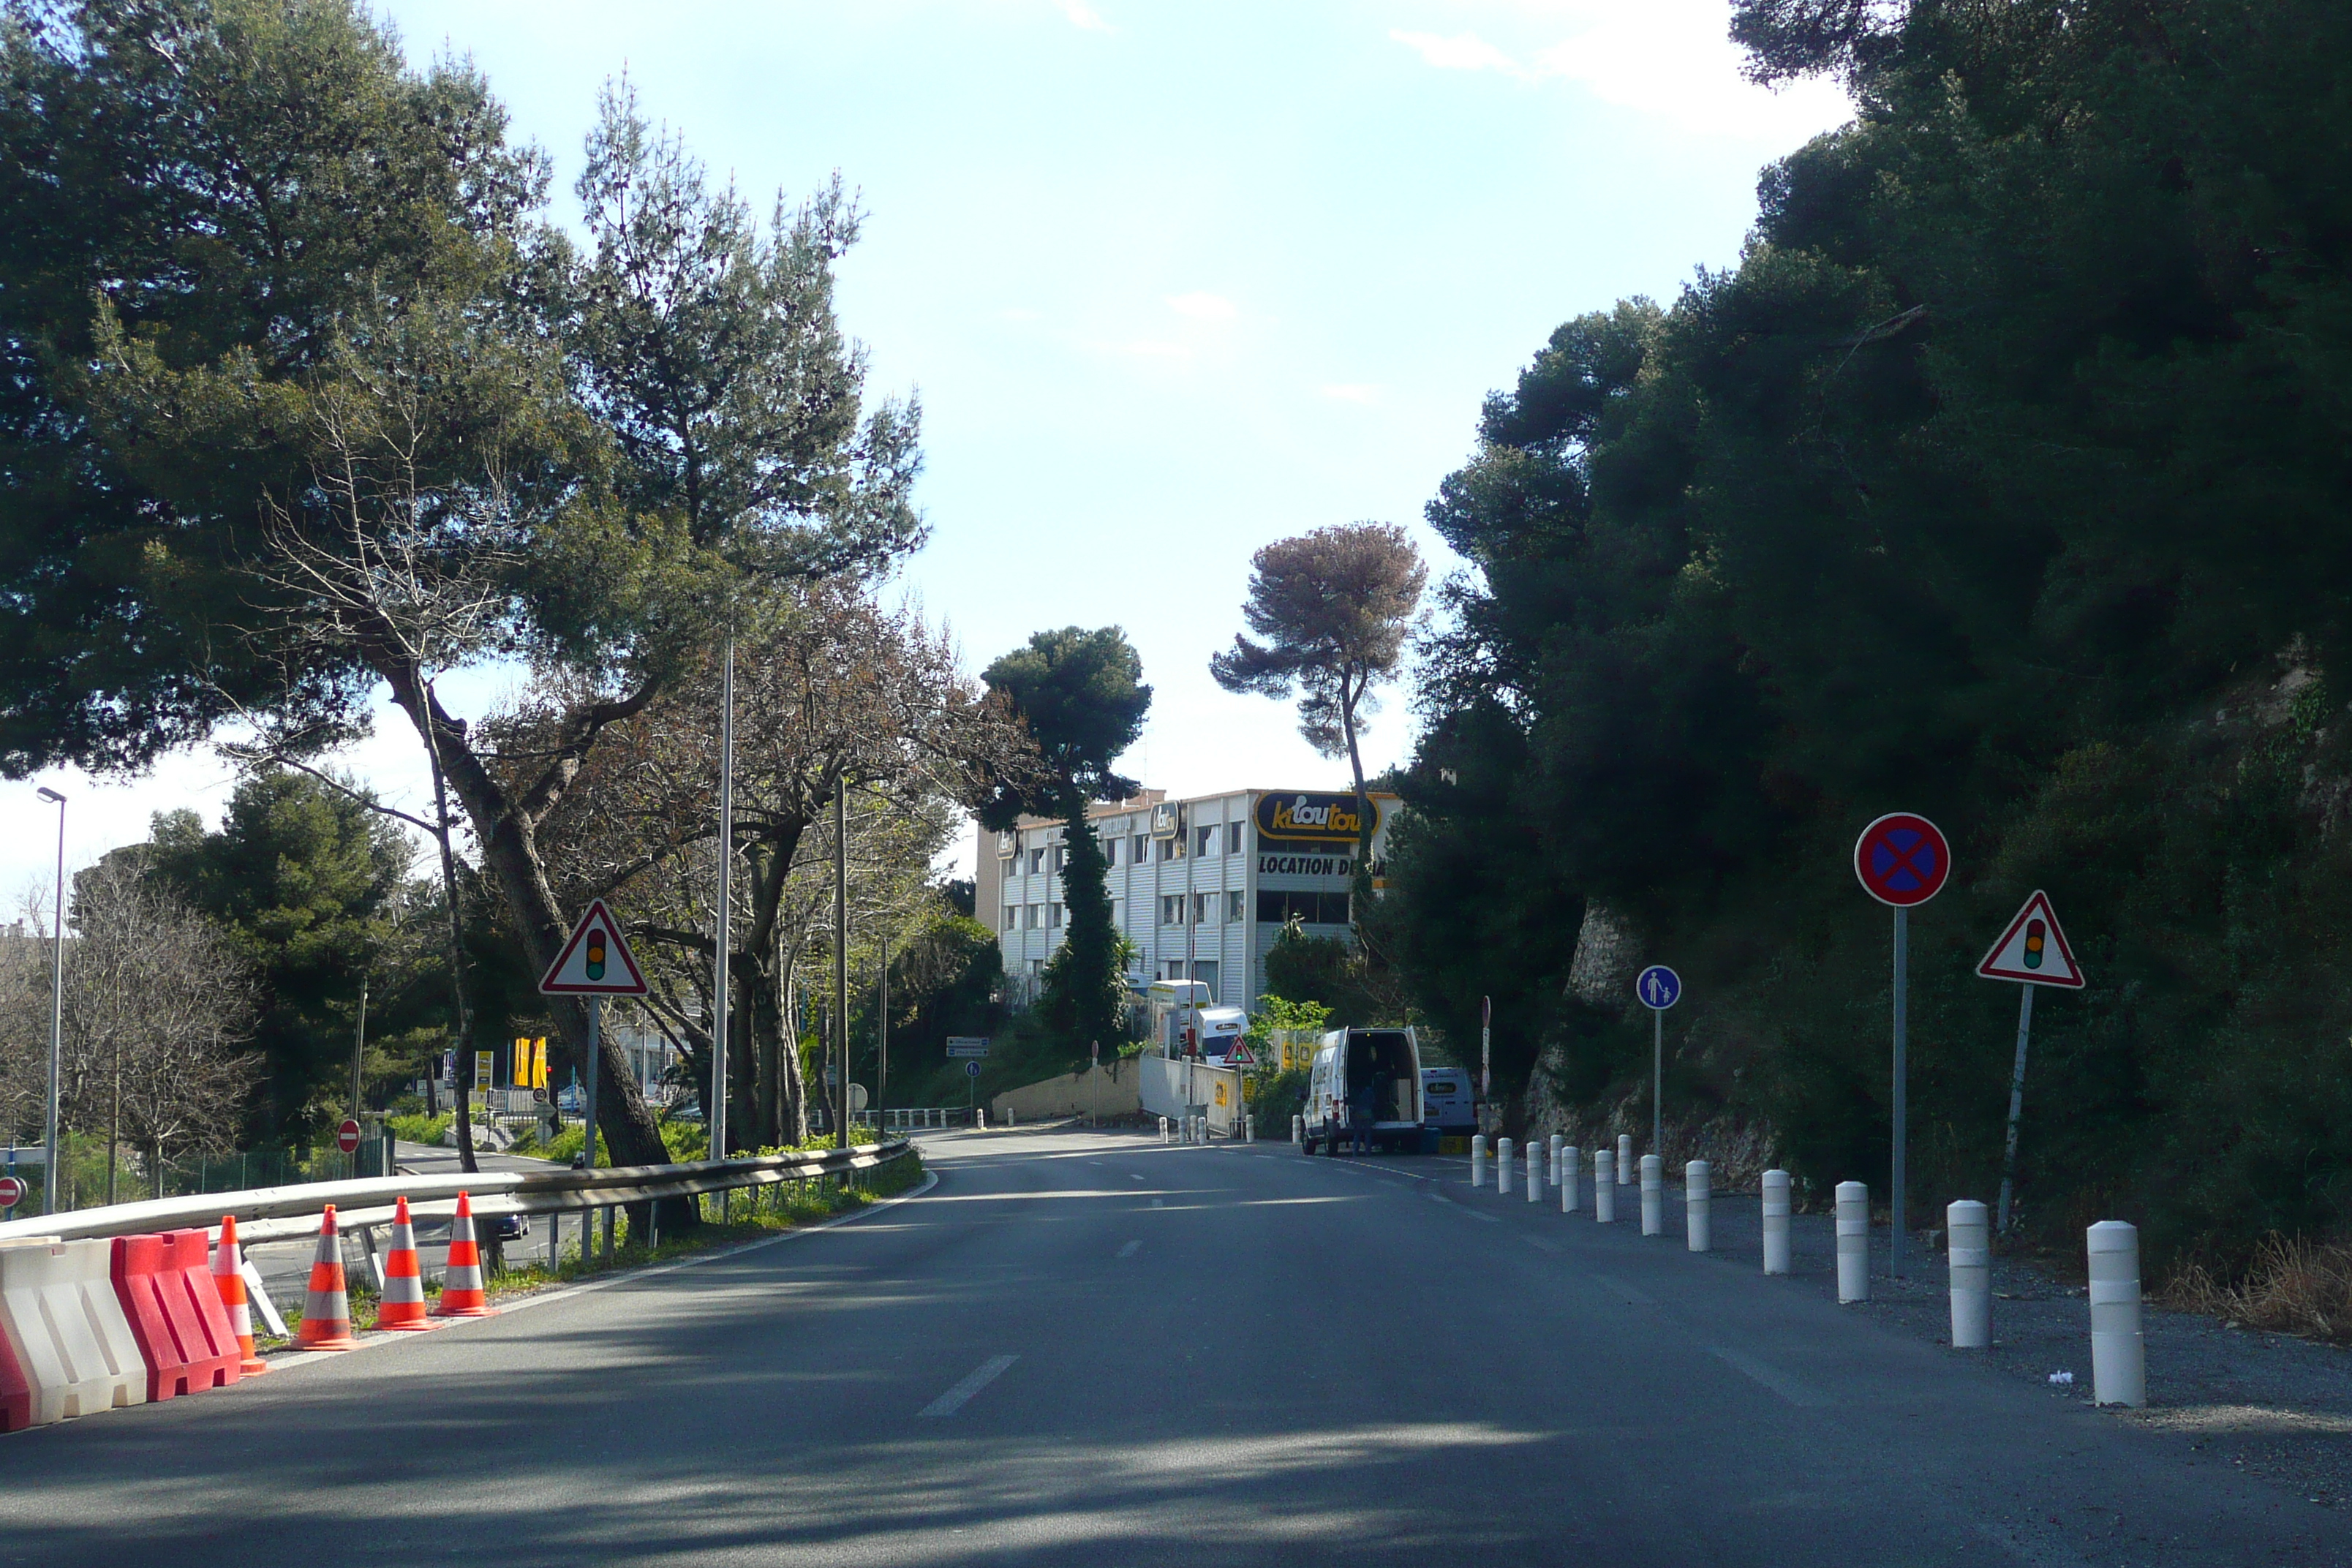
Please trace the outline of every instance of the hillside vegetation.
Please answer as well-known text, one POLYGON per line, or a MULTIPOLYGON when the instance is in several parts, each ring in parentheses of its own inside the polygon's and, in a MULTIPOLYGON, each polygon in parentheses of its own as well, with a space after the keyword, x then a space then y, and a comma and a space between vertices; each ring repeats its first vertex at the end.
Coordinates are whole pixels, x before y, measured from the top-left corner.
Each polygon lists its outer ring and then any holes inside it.
POLYGON ((1767 1130, 1788 1165, 1812 1183, 1886 1179, 1889 921, 1850 869, 1856 831, 1885 810, 1924 812, 1953 838, 1955 882, 1913 919, 1912 1191, 1921 1209, 1996 1187, 2018 994, 1971 972, 2026 892, 2047 888, 2093 983, 2037 1008, 2020 1188, 2028 1222, 2054 1238, 2095 1216, 2141 1221, 2159 1247, 2231 1261, 2265 1234, 2340 1231, 2352 1194, 2352 741, 2346 710, 2352 442, 2352 11, 2311 0, 2034 0, 1887 7, 1751 0, 1738 16, 1760 76, 1835 71, 1853 85, 1860 117, 1764 173, 1759 223, 1737 268, 1704 275, 1668 306, 1634 299, 1566 322, 1480 417, 1478 451, 1428 507, 1429 520, 1472 563, 1422 674, 1426 739, 1405 779, 1385 937, 1420 1013, 1472 1039, 1480 994, 1496 998, 1496 1069, 1523 1116, 1530 1086, 1591 1114, 1646 1080, 1648 1018, 1624 1013, 1626 956, 1675 962, 1689 989, 1670 1020, 1669 1119, 1722 1116, 1767 1130))

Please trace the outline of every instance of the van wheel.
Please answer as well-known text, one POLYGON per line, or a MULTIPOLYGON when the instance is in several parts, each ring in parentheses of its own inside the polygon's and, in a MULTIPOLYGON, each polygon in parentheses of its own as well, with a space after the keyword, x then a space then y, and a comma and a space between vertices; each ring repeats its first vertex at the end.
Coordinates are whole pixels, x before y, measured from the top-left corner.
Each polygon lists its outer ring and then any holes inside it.
POLYGON ((1316 1140, 1310 1136, 1302 1138, 1301 1144, 1303 1153, 1308 1157, 1313 1157, 1317 1151, 1316 1140))

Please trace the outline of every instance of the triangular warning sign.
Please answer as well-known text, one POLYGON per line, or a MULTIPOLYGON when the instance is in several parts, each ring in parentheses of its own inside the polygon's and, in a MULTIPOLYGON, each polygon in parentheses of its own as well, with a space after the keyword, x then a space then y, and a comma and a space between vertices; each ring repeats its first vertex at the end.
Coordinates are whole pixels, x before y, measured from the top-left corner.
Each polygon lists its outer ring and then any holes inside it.
POLYGON ((1225 1058, 1228 1067, 1255 1066, 1255 1058, 1244 1041, 1236 1040, 1225 1058))
POLYGON ((2087 984, 2044 892, 2035 890, 1976 970, 1980 977, 2080 989, 2087 984))
POLYGON ((644 995, 649 989, 611 913, 601 900, 593 901, 573 930, 562 952, 538 985, 541 993, 609 995, 644 995))

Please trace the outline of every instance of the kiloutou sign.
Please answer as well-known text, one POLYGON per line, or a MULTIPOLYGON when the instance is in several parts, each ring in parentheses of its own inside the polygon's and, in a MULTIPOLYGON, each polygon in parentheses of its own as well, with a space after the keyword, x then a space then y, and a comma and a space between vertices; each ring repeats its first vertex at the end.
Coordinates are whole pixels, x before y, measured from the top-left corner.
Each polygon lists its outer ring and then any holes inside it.
POLYGON ((1275 840, 1321 846, 1354 845, 1363 829, 1368 804, 1353 794, 1283 793, 1262 795, 1255 807, 1255 824, 1261 842, 1275 840))

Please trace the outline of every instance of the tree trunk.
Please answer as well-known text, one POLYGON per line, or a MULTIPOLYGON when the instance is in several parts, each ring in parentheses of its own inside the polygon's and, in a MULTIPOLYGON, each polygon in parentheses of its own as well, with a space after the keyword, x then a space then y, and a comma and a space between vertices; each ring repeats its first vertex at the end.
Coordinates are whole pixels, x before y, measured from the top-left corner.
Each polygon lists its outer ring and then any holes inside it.
MULTIPOLYGON (((413 678, 393 681, 394 698, 436 751, 474 826, 485 860, 509 905, 529 961, 542 972, 553 963, 572 929, 548 881, 532 824, 510 802, 467 742, 463 727, 443 711, 426 689, 413 678)), ((595 1075, 599 1127, 613 1163, 619 1165, 667 1163, 669 1158, 651 1110, 620 1056, 605 1039, 589 1062, 587 1005, 580 997, 549 997, 550 1011, 576 1066, 595 1075)), ((681 1234, 698 1224, 698 1205, 691 1199, 663 1200, 659 1225, 666 1234, 681 1234)))

